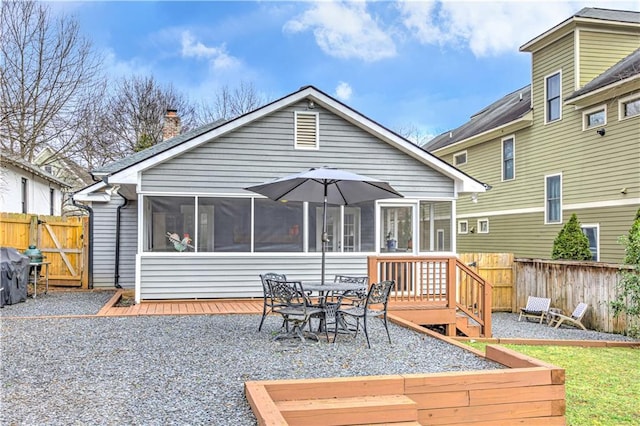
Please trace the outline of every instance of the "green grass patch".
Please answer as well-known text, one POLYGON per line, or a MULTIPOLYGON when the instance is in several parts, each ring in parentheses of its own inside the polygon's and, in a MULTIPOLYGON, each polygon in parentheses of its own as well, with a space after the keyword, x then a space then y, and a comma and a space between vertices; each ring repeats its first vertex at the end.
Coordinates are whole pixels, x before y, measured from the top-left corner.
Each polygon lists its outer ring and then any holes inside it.
MULTIPOLYGON (((608 348, 596 347, 590 348, 567 346, 545 346, 503 345, 509 348, 565 369, 566 377, 566 417, 568 426, 601 425, 640 425, 640 349, 626 348, 608 348)), ((478 349, 484 351, 485 343, 468 343, 478 349)))

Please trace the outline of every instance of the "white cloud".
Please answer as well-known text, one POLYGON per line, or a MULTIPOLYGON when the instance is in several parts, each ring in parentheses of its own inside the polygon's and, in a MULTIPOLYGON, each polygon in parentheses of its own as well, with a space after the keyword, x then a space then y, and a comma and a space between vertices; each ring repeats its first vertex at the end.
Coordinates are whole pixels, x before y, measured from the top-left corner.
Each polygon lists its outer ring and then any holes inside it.
POLYGON ((322 1, 316 3, 309 9, 297 17, 288 21, 282 29, 289 33, 298 33, 312 29, 317 43, 322 50, 328 55, 345 59, 356 58, 370 63, 397 55, 395 45, 391 37, 380 28, 378 23, 367 11, 365 2, 348 3, 344 2, 330 2, 322 1))
POLYGON ((428 1, 426 2, 404 2, 398 4, 404 24, 421 43, 454 46, 467 46, 477 57, 492 56, 507 52, 516 52, 521 45, 566 19, 582 7, 581 4, 565 1, 530 2, 516 1, 470 2, 428 1))
POLYGON ((220 70, 233 68, 239 65, 240 61, 227 53, 225 45, 223 44, 218 47, 210 47, 199 41, 196 41, 195 37, 188 31, 183 31, 181 37, 181 53, 183 57, 193 57, 199 59, 208 59, 212 68, 216 70, 220 70))
POLYGON ((336 97, 342 101, 347 101, 351 98, 352 92, 352 88, 348 83, 344 82, 341 81, 336 88, 335 93, 336 97))

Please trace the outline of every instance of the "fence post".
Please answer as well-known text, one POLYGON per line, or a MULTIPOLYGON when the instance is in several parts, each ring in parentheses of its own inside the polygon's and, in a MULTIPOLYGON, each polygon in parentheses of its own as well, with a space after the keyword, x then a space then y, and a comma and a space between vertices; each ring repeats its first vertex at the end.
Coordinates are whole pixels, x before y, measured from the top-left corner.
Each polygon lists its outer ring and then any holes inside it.
POLYGON ((29 234, 29 245, 39 246, 38 245, 38 216, 36 215, 31 215, 30 217, 29 234))

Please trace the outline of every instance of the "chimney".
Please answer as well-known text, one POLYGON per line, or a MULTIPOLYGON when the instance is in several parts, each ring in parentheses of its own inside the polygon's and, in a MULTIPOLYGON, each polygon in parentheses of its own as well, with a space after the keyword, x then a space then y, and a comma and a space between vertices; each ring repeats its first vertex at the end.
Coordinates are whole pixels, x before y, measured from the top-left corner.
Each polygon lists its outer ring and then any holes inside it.
POLYGON ((180 118, 177 113, 177 110, 168 108, 164 120, 162 132, 163 136, 163 140, 167 140, 176 136, 180 133, 180 118))

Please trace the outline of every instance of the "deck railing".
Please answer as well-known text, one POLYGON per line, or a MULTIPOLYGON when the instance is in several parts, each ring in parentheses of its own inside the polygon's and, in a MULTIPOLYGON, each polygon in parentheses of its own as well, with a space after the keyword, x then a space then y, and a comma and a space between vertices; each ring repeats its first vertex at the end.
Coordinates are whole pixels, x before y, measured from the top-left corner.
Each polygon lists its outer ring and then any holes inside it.
POLYGON ((385 256, 369 256, 368 261, 368 273, 370 282, 376 282, 384 280, 395 280, 395 285, 391 295, 391 301, 429 305, 436 307, 456 307, 458 311, 464 313, 481 327, 481 333, 486 336, 485 329, 490 335, 491 325, 491 285, 465 264, 455 257, 396 256, 392 255, 385 256))

